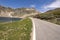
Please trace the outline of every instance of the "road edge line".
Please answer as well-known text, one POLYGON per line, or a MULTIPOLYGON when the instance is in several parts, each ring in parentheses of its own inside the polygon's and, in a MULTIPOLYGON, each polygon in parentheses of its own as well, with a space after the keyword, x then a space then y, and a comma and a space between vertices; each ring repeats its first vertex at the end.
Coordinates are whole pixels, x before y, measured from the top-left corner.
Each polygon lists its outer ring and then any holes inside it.
POLYGON ((33 28, 33 39, 31 40, 36 40, 36 36, 35 29, 35 24, 33 18, 29 17, 32 21, 33 26, 32 30, 33 28))

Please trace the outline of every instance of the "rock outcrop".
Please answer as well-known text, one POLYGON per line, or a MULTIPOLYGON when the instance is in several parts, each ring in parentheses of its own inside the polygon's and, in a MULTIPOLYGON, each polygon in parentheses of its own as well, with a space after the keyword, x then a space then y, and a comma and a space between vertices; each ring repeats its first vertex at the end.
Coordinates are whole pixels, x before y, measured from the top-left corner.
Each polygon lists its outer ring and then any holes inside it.
POLYGON ((38 14, 39 13, 41 12, 39 12, 34 8, 18 8, 14 9, 9 7, 0 6, 0 17, 25 17, 38 14))

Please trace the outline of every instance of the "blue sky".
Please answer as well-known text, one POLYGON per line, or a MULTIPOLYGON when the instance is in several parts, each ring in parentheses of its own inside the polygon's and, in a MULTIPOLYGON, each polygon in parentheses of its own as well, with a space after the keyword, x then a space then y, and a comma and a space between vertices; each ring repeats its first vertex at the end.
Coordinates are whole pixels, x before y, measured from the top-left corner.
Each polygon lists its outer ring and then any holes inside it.
POLYGON ((34 7, 38 10, 42 12, 44 12, 48 10, 56 8, 60 8, 60 3, 59 5, 60 1, 60 0, 0 0, 0 5, 9 7, 16 8, 26 7, 31 8, 29 7, 34 7))

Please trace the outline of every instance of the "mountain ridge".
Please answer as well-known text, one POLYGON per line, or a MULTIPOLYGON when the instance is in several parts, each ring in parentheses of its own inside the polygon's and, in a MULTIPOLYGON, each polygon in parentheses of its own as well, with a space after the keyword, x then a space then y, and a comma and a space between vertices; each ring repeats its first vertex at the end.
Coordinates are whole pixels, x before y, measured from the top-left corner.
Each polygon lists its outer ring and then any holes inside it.
POLYGON ((34 8, 18 8, 14 9, 9 7, 0 6, 0 17, 20 17, 24 16, 28 14, 28 15, 33 14, 34 15, 39 13, 41 12, 39 12, 34 8))

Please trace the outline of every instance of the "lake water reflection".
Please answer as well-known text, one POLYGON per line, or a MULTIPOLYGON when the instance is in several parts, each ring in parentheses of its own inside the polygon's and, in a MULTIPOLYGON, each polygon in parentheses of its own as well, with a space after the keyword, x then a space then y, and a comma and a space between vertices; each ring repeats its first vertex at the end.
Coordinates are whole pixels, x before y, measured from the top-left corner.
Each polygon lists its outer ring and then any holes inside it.
POLYGON ((5 17, 0 17, 0 22, 4 22, 15 21, 21 20, 23 18, 17 18, 5 17))

